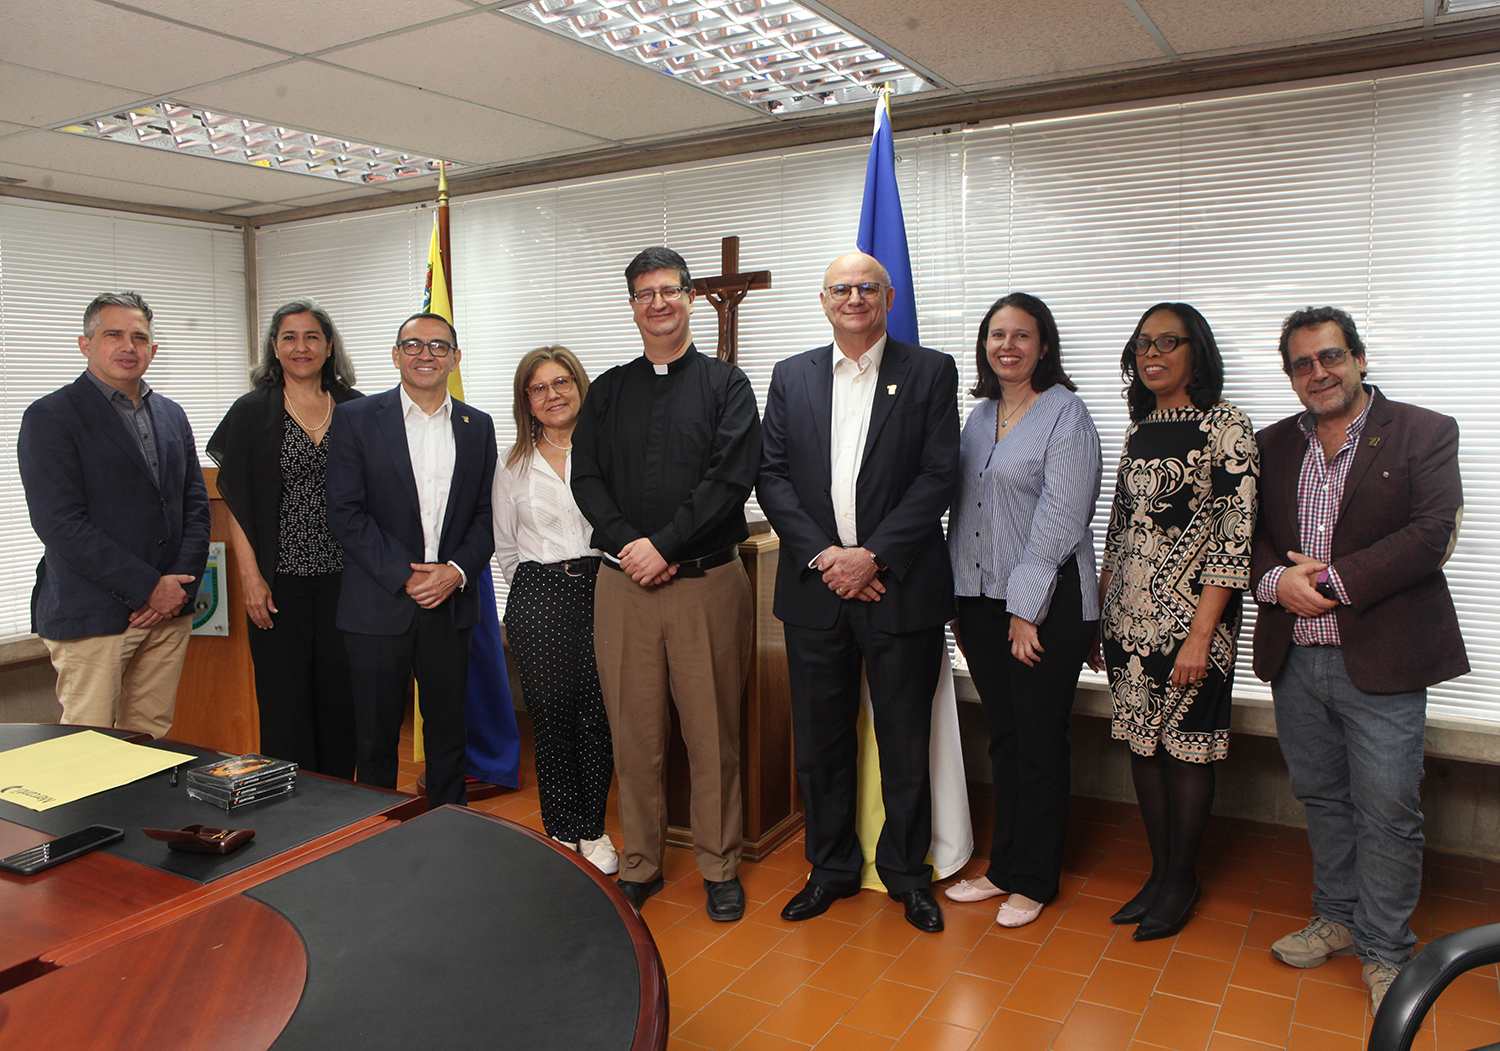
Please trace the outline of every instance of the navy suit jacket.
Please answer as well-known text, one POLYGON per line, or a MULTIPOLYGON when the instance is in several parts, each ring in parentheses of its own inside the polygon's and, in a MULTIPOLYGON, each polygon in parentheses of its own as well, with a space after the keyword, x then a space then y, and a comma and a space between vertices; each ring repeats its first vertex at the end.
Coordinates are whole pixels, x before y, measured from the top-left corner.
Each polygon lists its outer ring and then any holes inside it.
POLYGON ((157 446, 159 482, 154 479, 136 438, 86 373, 70 385, 36 401, 24 413, 16 450, 32 526, 45 547, 32 596, 32 630, 44 638, 59 640, 124 633, 131 613, 145 602, 163 575, 184 574, 196 578, 183 589, 195 596, 207 561, 210 526, 208 497, 190 425, 181 407, 155 391, 148 398, 157 446))
MULTIPOLYGON (((1415 406, 1389 401, 1374 388, 1363 432, 1347 477, 1331 543, 1332 562, 1352 601, 1335 609, 1344 661, 1353 684, 1370 693, 1407 692, 1443 681, 1470 670, 1456 614, 1441 566, 1448 554, 1462 500, 1458 458, 1459 427, 1453 418, 1415 406)), ((1260 504, 1252 549, 1251 592, 1272 567, 1287 564, 1286 551, 1301 551, 1297 486, 1307 442, 1298 424, 1300 413, 1262 430, 1257 437, 1261 455, 1260 504)), ((1254 639, 1254 671, 1269 682, 1280 672, 1291 642, 1296 616, 1277 604, 1260 603, 1254 639)))
MULTIPOLYGON (((337 405, 330 424, 326 490, 329 531, 342 547, 345 556, 336 624, 341 630, 370 635, 400 635, 409 629, 419 607, 404 591, 414 563, 425 562, 419 503, 398 388, 337 405)), ((455 629, 472 628, 479 619, 478 579, 494 550, 490 494, 497 456, 495 431, 491 416, 453 398, 451 416, 455 445, 455 463, 440 536, 438 563, 456 562, 469 582, 445 602, 455 629)))
MULTIPOLYGON (((875 628, 895 634, 945 624, 954 614, 952 574, 940 520, 954 496, 958 475, 959 430, 956 362, 944 353, 888 338, 882 358, 862 463, 855 487, 858 543, 878 556, 890 567, 880 578, 887 591, 871 612, 875 628)), ((842 601, 807 564, 828 546, 840 544, 831 493, 832 344, 782 360, 774 369, 763 422, 763 458, 757 489, 759 504, 782 540, 773 613, 785 623, 816 629, 832 628, 842 601)))

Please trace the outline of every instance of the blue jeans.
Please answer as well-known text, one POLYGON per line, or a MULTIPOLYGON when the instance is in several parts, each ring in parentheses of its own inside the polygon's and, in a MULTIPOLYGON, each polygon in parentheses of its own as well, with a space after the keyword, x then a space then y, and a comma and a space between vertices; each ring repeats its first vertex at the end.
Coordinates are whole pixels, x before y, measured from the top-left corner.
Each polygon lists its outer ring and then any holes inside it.
POLYGON ((1351 683, 1339 647, 1292 645, 1281 673, 1272 684, 1278 735, 1295 796, 1304 804, 1314 867, 1313 905, 1318 915, 1349 927, 1359 956, 1374 954, 1397 964, 1409 957, 1417 942, 1408 922, 1419 898, 1424 844, 1419 788, 1423 770, 1426 690, 1391 694, 1366 694, 1351 683))

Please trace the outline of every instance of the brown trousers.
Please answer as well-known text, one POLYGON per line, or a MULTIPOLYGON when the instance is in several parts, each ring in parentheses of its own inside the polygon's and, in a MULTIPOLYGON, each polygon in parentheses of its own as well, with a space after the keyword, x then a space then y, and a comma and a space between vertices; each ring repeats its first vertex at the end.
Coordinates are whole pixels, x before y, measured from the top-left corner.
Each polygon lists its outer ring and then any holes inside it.
POLYGON ((172 725, 177 691, 191 629, 191 616, 180 616, 159 622, 150 628, 129 628, 120 634, 64 640, 45 640, 57 675, 57 695, 63 711, 60 723, 108 727, 148 733, 155 739, 164 736, 172 725))
POLYGON ((704 879, 720 881, 735 877, 742 849, 742 810, 740 776, 740 715, 742 694, 751 659, 753 598, 743 564, 737 559, 698 578, 676 578, 656 588, 642 588, 621 570, 601 566, 595 589, 595 645, 599 676, 613 739, 623 840, 620 879, 647 882, 661 875, 667 825, 664 767, 670 727, 669 702, 676 706, 689 759, 691 790, 690 816, 696 860, 704 879))

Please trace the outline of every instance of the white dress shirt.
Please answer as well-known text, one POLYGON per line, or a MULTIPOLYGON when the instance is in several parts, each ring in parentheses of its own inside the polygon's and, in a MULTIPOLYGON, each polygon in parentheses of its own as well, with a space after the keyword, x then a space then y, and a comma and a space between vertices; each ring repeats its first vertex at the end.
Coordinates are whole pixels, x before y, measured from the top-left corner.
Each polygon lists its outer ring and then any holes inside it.
POLYGON ((534 452, 511 465, 503 465, 495 472, 492 504, 497 564, 503 577, 509 583, 520 562, 531 561, 545 564, 601 554, 589 544, 592 527, 578 508, 571 490, 572 470, 571 450, 566 454, 564 478, 560 478, 539 452, 534 452))
POLYGON ((856 486, 867 438, 879 371, 887 336, 883 334, 873 346, 856 360, 850 359, 834 344, 832 366, 831 461, 832 474, 831 499, 842 547, 855 547, 858 543, 856 512, 856 486))
POLYGON ((424 543, 423 562, 437 563, 441 535, 455 463, 455 446, 451 420, 452 398, 446 392, 442 405, 430 415, 413 402, 402 387, 400 393, 406 437, 418 496, 424 543))

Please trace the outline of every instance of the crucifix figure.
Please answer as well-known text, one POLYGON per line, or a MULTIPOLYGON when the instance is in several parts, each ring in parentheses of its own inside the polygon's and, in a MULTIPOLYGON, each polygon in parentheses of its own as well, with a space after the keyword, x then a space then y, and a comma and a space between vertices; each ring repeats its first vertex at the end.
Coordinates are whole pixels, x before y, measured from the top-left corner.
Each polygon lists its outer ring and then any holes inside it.
POLYGON ((771 272, 767 270, 739 273, 739 237, 731 236, 722 239, 722 275, 693 281, 695 291, 707 298, 717 312, 719 323, 717 357, 732 364, 737 364, 737 312, 740 303, 751 290, 771 288, 771 272))

